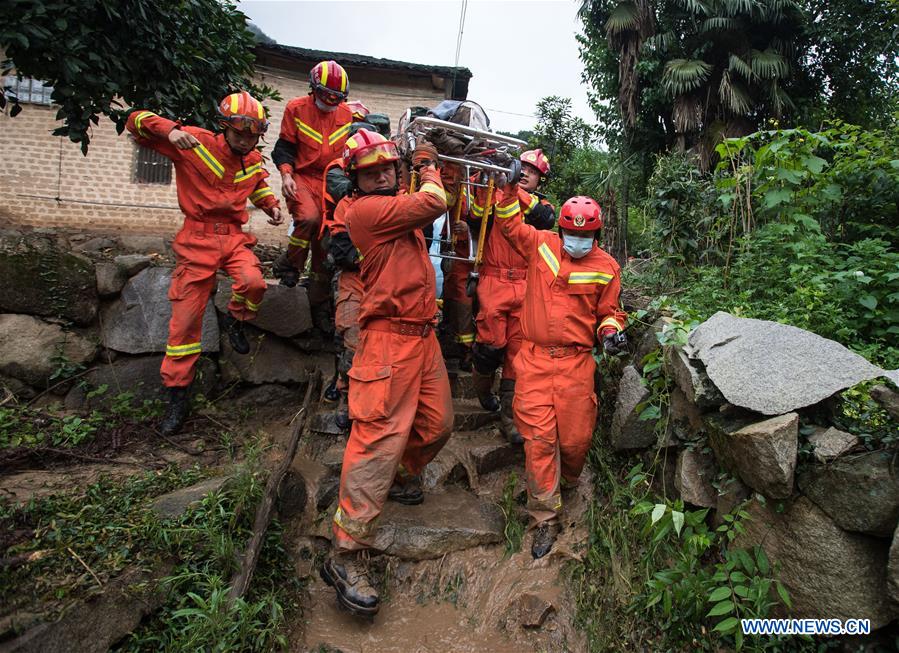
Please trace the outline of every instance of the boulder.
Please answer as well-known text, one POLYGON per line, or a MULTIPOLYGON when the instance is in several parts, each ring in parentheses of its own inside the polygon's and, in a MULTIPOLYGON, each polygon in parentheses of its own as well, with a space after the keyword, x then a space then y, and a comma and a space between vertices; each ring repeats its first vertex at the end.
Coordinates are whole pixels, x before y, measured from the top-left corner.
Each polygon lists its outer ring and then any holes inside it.
POLYGON ((454 421, 453 432, 469 431, 473 431, 484 427, 499 419, 499 413, 493 413, 483 410, 477 402, 457 399, 453 401, 454 421))
POLYGON ((705 428, 700 409, 694 404, 687 400, 686 395, 676 386, 671 392, 669 398, 669 429, 675 437, 683 441, 695 441, 705 435, 705 428))
MULTIPOLYGON (((122 352, 134 354, 160 352, 165 352, 168 338, 168 328, 171 315, 171 306, 168 295, 172 272, 169 268, 154 267, 145 269, 129 280, 122 290, 121 297, 102 312, 102 342, 105 347, 122 352)), ((219 332, 216 314, 210 299, 206 306, 202 324, 201 346, 204 352, 219 352, 219 332)))
POLYGON ((628 365, 624 370, 620 382, 618 395, 610 432, 610 445, 617 450, 645 448, 653 444, 658 440, 655 431, 656 420, 639 420, 638 405, 646 401, 650 395, 648 388, 643 385, 641 375, 634 366, 628 365))
POLYGON ((823 463, 828 462, 846 453, 858 445, 860 441, 857 436, 839 430, 833 427, 827 428, 819 427, 808 437, 808 441, 813 447, 813 455, 817 461, 823 463))
POLYGON ((112 238, 106 237, 93 237, 95 238, 90 238, 78 244, 73 244, 76 251, 94 254, 105 250, 114 248, 118 246, 118 242, 112 238))
POLYGON ((305 381, 308 375, 304 355, 276 336, 248 325, 244 328, 252 350, 246 356, 233 352, 227 337, 222 332, 220 361, 223 377, 227 380, 240 380, 250 384, 297 383, 305 381))
POLYGON ((317 434, 337 436, 347 435, 347 431, 339 426, 337 420, 337 408, 330 410, 320 410, 313 415, 309 421, 309 430, 317 434))
POLYGON ((889 552, 887 571, 887 586, 889 595, 894 603, 899 604, 899 526, 893 536, 889 552))
POLYGON ((126 234, 119 237, 119 245, 123 250, 143 254, 165 254, 168 248, 166 240, 162 236, 126 234))
POLYGON ((753 499, 746 509, 752 518, 743 522, 746 533, 735 540, 736 545, 742 547, 762 545, 771 562, 779 566, 778 578, 787 588, 793 604, 792 610, 781 609, 796 618, 824 618, 845 619, 862 617, 870 619, 872 630, 891 622, 899 612, 890 602, 887 593, 887 568, 889 541, 860 534, 847 532, 840 528, 807 497, 800 497, 782 512, 777 512, 769 501, 765 506, 753 499))
POLYGON ((678 388, 682 391, 688 401, 701 408, 706 409, 714 408, 724 403, 724 398, 708 377, 700 362, 689 359, 688 353, 684 348, 677 346, 667 349, 665 360, 666 369, 674 379, 678 388))
POLYGON ((339 488, 339 474, 321 463, 301 455, 297 455, 292 462, 278 492, 280 518, 287 519, 298 517, 305 513, 313 518, 322 511, 327 509, 337 497, 339 488))
MULTIPOLYGON (((160 371, 162 357, 158 355, 147 356, 121 356, 113 362, 100 365, 83 377, 86 388, 79 385, 72 388, 66 398, 65 402, 66 408, 72 410, 108 407, 113 404, 120 395, 127 392, 133 394, 132 403, 139 406, 145 401, 166 400, 164 389, 161 384, 160 371), (106 391, 88 398, 88 391, 98 389, 106 385, 106 391)), ((191 387, 193 395, 200 394, 210 398, 218 382, 218 375, 216 362, 202 355, 197 362, 194 382, 191 387)))
POLYGON ((114 257, 114 262, 123 272, 129 278, 135 275, 144 269, 150 266, 152 259, 151 257, 143 254, 130 254, 126 255, 121 255, 114 257))
POLYGON ((4 280, 0 286, 0 312, 18 313, 66 319, 81 325, 87 325, 96 318, 98 307, 97 280, 93 265, 90 260, 61 248, 54 237, 31 234, 16 238, 11 232, 0 237, 0 279, 4 280))
POLYGON ((519 618, 519 622, 522 627, 529 628, 540 628, 550 614, 556 610, 550 601, 536 594, 530 593, 524 593, 518 598, 519 618))
POLYGON ((677 463, 675 474, 675 485, 677 490, 684 502, 697 506, 711 508, 717 506, 717 491, 711 484, 718 472, 717 464, 713 455, 709 452, 696 448, 681 450, 677 463))
POLYGON ((885 385, 880 384, 871 388, 870 393, 873 398, 889 413, 893 420, 899 422, 899 393, 885 385))
MULTIPOLYGON (((285 338, 292 338, 310 330, 313 326, 306 289, 300 286, 289 288, 267 279, 267 289, 253 325, 257 328, 285 338)), ((232 293, 230 279, 219 278, 215 298, 215 305, 220 312, 225 313, 232 293)))
POLYGON ((114 263, 107 261, 100 261, 95 265, 97 290, 99 297, 104 298, 114 297, 119 294, 127 281, 128 277, 124 270, 114 263))
POLYGON ((45 322, 29 315, 7 314, 0 314, 0 374, 15 378, 34 386, 46 386, 54 374, 64 365, 81 366, 92 361, 97 351, 97 344, 72 331, 65 331, 58 325, 45 322))
POLYGON ((443 494, 428 494, 424 503, 416 506, 406 506, 391 502, 386 503, 374 541, 374 548, 405 560, 421 560, 439 558, 447 553, 486 544, 496 544, 503 540, 504 520, 501 510, 497 505, 479 500, 474 494, 458 488, 451 487, 443 494))
POLYGON ((876 451, 841 458, 828 465, 811 465, 800 473, 797 480, 801 490, 839 526, 846 530, 884 537, 891 537, 899 521, 899 480, 891 469, 892 452, 876 451))
POLYGON ((160 496, 153 501, 152 508, 156 515, 162 519, 177 519, 183 514, 194 504, 202 500, 209 494, 217 491, 224 487, 232 477, 228 475, 206 479, 189 487, 173 491, 160 496))
POLYGON ((785 498, 791 496, 798 451, 798 415, 793 412, 759 422, 751 423, 714 416, 705 419, 710 438, 710 443, 719 462, 730 471, 736 474, 748 485, 765 496, 773 498, 785 498))
POLYGON ((795 327, 768 321, 735 317, 720 311, 694 330, 689 339, 691 357, 701 360, 710 379, 729 403, 767 415, 779 415, 818 403, 836 393, 863 381, 891 374, 838 343, 795 327))

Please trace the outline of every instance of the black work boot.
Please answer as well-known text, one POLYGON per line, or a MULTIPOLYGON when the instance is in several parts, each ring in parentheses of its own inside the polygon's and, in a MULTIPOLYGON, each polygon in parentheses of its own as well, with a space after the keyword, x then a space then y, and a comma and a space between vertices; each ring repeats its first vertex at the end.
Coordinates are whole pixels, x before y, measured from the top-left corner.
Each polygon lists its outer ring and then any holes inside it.
POLYGON ((339 402, 336 410, 335 421, 336 426, 344 431, 349 432, 352 424, 348 412, 348 398, 346 392, 340 392, 339 402))
POLYGON ((169 436, 173 435, 179 432, 183 425, 189 413, 190 407, 188 393, 189 387, 167 387, 168 398, 168 402, 164 416, 159 426, 159 430, 162 435, 169 436))
POLYGON ((476 370, 472 370, 472 381, 476 394, 481 405, 486 410, 492 412, 497 412, 502 408, 498 397, 492 392, 493 380, 493 375, 485 375, 476 370))
POLYGON ((542 522, 537 527, 534 533, 531 551, 534 559, 539 559, 546 555, 551 549, 556 540, 561 528, 560 524, 553 522, 542 522))
POLYGON ((389 491, 388 495, 388 499, 404 505, 418 505, 424 502, 424 495, 421 486, 421 479, 419 475, 402 479, 397 477, 389 491))
POLYGON ((337 376, 335 375, 326 387, 323 394, 324 400, 329 403, 333 403, 340 400, 340 392, 337 387, 337 376))
POLYGON ((501 379, 500 384, 501 419, 500 424, 500 428, 504 436, 509 443, 516 445, 522 445, 524 441, 514 422, 512 405, 514 397, 515 381, 511 379, 501 379))
POLYGON ((292 288, 296 286, 299 280, 300 273, 289 261, 286 253, 283 253, 273 261, 272 270, 273 276, 280 279, 280 285, 292 288))
POLYGON ((227 333, 231 347, 238 354, 244 355, 250 353, 250 345, 245 333, 244 326, 244 322, 235 318, 229 314, 225 314, 223 320, 225 332, 227 333))
POLYGON ((335 588, 337 595, 338 602, 352 613, 362 616, 374 616, 379 610, 379 595, 370 582, 365 561, 359 558, 363 557, 361 552, 341 552, 332 554, 322 565, 320 569, 320 576, 329 585, 335 588))

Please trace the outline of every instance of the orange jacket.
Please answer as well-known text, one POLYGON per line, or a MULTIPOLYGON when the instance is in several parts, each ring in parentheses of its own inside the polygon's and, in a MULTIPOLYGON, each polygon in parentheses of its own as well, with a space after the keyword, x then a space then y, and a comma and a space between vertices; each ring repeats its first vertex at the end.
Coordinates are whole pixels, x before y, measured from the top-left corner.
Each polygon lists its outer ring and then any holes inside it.
POLYGON ((198 127, 184 126, 145 110, 135 110, 129 116, 126 127, 140 145, 151 148, 172 160, 177 174, 177 191, 179 206, 187 217, 200 221, 245 223, 249 217, 246 207, 248 198, 258 208, 267 210, 280 205, 266 181, 268 174, 263 165, 262 155, 255 149, 243 157, 233 153, 223 136, 198 127), (195 137, 201 145, 189 150, 180 150, 168 141, 168 134, 177 127, 195 137))
POLYGON ((542 346, 557 346, 574 345, 592 348, 601 328, 612 327, 619 331, 624 329, 627 315, 620 307, 620 268, 613 258, 597 246, 583 258, 573 259, 563 250, 560 236, 554 232, 538 230, 522 221, 519 202, 516 197, 512 202, 504 201, 496 205, 496 216, 500 231, 514 249, 528 261, 528 282, 520 320, 523 336, 527 340, 542 346))
MULTIPOLYGON (((488 216, 488 224, 482 264, 484 268, 525 270, 528 266, 526 259, 516 252, 506 239, 499 234, 493 234, 493 223, 494 213, 492 209, 488 216)), ((466 203, 469 224, 473 231, 473 237, 477 240, 478 230, 485 211, 483 205, 486 201, 486 191, 479 188, 473 199, 469 192, 462 192, 466 203)), ((527 220, 527 217, 538 203, 553 206, 547 201, 518 187, 518 200, 522 209, 521 220, 527 220)), ((463 212, 467 211, 463 206, 463 212)))
POLYGON ((341 103, 334 112, 327 113, 320 111, 315 105, 313 95, 290 99, 285 109, 282 120, 279 138, 296 145, 296 158, 293 165, 281 163, 278 168, 282 173, 291 171, 320 179, 326 167, 332 160, 341 155, 352 120, 352 111, 345 103, 341 103))
POLYGON ((422 171, 420 189, 416 193, 393 196, 368 195, 343 199, 338 208, 346 205, 344 220, 351 239, 362 255, 361 273, 364 289, 360 312, 360 323, 363 327, 368 320, 390 318, 427 324, 437 315, 435 272, 430 260, 421 228, 425 227, 446 211, 446 200, 438 172, 432 168, 422 171))

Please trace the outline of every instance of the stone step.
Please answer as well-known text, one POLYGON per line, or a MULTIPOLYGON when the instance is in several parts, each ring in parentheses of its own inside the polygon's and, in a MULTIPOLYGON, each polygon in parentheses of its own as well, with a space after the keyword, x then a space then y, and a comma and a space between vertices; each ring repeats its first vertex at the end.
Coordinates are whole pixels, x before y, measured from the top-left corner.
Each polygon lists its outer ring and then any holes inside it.
POLYGON ((473 384, 471 372, 459 372, 449 376, 451 390, 453 398, 464 399, 476 399, 477 396, 473 384))
POLYGON ((475 431, 487 426, 499 419, 499 413, 492 413, 484 410, 476 400, 454 399, 453 403, 454 417, 454 421, 453 432, 475 431))
POLYGON ((504 468, 523 465, 524 461, 523 447, 509 444, 494 430, 486 432, 481 431, 454 433, 443 449, 425 469, 423 473, 423 485, 426 490, 434 491, 449 483, 465 481, 470 489, 477 490, 479 486, 479 477, 504 468))

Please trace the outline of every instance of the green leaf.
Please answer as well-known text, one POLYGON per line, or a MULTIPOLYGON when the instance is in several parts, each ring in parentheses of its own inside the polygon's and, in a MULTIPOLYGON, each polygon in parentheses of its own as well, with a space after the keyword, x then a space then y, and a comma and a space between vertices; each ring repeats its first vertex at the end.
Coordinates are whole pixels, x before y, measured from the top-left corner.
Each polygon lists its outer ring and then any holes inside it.
POLYGON ((735 617, 728 617, 717 624, 713 629, 715 631, 720 632, 724 634, 728 634, 736 629, 737 625, 739 624, 739 620, 735 617))
POLYGON ((870 310, 874 310, 877 306, 878 303, 876 298, 872 295, 868 294, 861 297, 858 300, 861 305, 870 310))
POLYGON ((672 510, 672 520, 675 531, 679 536, 684 523, 684 513, 680 511, 676 511, 672 510))
POLYGON ((787 189, 774 189, 766 192, 763 198, 762 202, 765 208, 773 208, 791 199, 793 194, 791 190, 787 189))
POLYGON ((651 515, 651 524, 654 524, 660 520, 664 516, 666 509, 666 504, 660 503, 655 505, 651 515))
POLYGON ((734 606, 734 602, 730 600, 726 600, 716 604, 705 616, 710 617, 719 616, 733 612, 734 606))
POLYGON ((804 167, 815 174, 820 174, 823 170, 827 162, 822 158, 815 156, 804 156, 801 160, 804 167))
POLYGON ((745 549, 738 549, 735 553, 744 569, 750 574, 755 574, 755 565, 752 559, 749 555, 745 549))
POLYGON ((731 597, 731 591, 730 587, 725 586, 723 587, 719 587, 712 591, 709 596, 709 602, 716 603, 731 597))
POLYGON ((787 590, 780 581, 775 581, 775 587, 778 595, 783 602, 788 608, 792 608, 792 602, 790 598, 789 594, 787 590))
POLYGON ((757 546, 756 555, 756 560, 758 567, 759 572, 763 575, 767 575, 770 570, 770 566, 769 561, 765 552, 763 548, 757 546))

